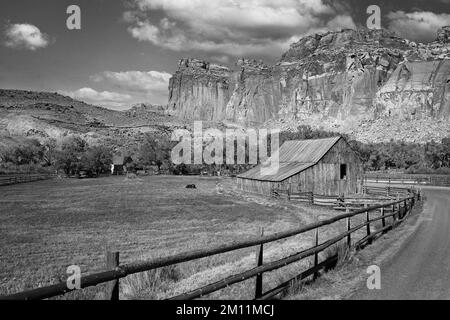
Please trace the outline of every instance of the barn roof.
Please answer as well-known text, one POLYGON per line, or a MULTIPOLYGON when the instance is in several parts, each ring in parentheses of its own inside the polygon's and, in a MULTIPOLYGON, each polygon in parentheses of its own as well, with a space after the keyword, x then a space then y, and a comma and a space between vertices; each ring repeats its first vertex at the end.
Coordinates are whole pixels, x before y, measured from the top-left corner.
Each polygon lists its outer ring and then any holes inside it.
POLYGON ((124 157, 120 155, 114 155, 113 158, 113 164, 116 165, 123 165, 124 163, 124 157))
POLYGON ((279 169, 275 172, 269 172, 265 171, 262 165, 259 165, 244 173, 238 176, 238 178, 265 181, 280 182, 313 166, 319 162, 325 155, 342 137, 339 136, 331 138, 306 140, 290 141, 285 142, 279 149, 279 169))

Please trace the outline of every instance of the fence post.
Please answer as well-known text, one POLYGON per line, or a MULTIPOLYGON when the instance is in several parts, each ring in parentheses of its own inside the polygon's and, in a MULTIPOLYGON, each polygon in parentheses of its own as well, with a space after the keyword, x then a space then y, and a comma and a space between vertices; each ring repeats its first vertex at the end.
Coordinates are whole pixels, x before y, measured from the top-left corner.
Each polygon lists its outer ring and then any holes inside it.
POLYGON ((290 184, 289 184, 287 192, 288 199, 289 201, 291 197, 290 196, 290 184))
POLYGON ((384 229, 386 225, 385 220, 385 214, 384 207, 381 208, 382 222, 382 226, 384 229))
MULTIPOLYGON (((366 212, 367 228, 366 226, 367 230, 367 236, 370 236, 371 233, 370 228, 370 222, 369 224, 370 217, 369 210, 366 211, 366 212)), ((371 244, 372 242, 372 240, 370 239, 368 239, 368 244, 371 244)), ((367 204, 365 204, 365 208, 367 208, 367 204)))
MULTIPOLYGON (((349 232, 351 228, 351 224, 350 217, 347 217, 347 232, 349 232)), ((351 234, 348 234, 347 237, 347 245, 350 249, 351 245, 351 234)), ((346 213, 350 213, 350 212, 349 208, 346 208, 346 213)))
MULTIPOLYGON (((316 228, 314 238, 315 236, 314 243, 315 245, 313 246, 317 247, 319 244, 319 235, 318 228, 316 228)), ((318 265, 318 253, 317 251, 314 255, 314 267, 315 269, 318 265)), ((314 271, 313 280, 315 280, 318 278, 319 274, 318 270, 314 271)))
POLYGON ((311 198, 310 202, 312 203, 310 204, 314 204, 314 194, 312 191, 310 197, 311 198))
POLYGON ((398 209, 399 213, 398 217, 400 221, 403 217, 403 212, 401 204, 401 202, 398 203, 398 209))
MULTIPOLYGON (((119 300, 119 279, 111 281, 107 283, 105 295, 105 299, 110 300, 119 300)), ((109 250, 106 254, 106 266, 107 270, 113 270, 119 266, 119 252, 109 252, 109 250)))
MULTIPOLYGON (((262 296, 263 292, 263 275, 259 273, 256 277, 255 290, 255 299, 257 299, 262 296)), ((258 250, 256 255, 257 265, 258 267, 262 265, 263 265, 263 244, 261 244, 258 250)), ((260 236, 263 237, 264 233, 264 228, 260 227, 260 236)))

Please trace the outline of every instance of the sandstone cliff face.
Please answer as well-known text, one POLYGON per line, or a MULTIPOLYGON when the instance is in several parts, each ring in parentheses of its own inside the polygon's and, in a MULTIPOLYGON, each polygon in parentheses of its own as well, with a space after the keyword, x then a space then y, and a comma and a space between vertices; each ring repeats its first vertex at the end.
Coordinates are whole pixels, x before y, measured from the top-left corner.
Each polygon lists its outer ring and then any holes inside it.
POLYGON ((189 119, 216 120, 222 120, 224 117, 226 105, 230 97, 229 83, 231 75, 231 71, 227 67, 211 64, 207 62, 195 59, 182 59, 179 63, 179 69, 171 78, 169 86, 170 90, 169 94, 168 113, 172 115, 176 115, 182 118, 189 119))
POLYGON ((362 121, 373 120, 383 117, 395 117, 399 119, 422 119, 427 117, 450 120, 449 90, 450 65, 450 27, 439 30, 436 41, 427 45, 419 44, 400 38, 385 30, 346 30, 304 37, 292 45, 275 66, 268 66, 259 61, 240 59, 237 64, 237 71, 198 60, 182 60, 178 70, 171 80, 169 107, 171 113, 189 119, 226 120, 246 125, 261 125, 269 120, 294 120, 300 123, 318 124, 345 128, 354 126, 362 121))

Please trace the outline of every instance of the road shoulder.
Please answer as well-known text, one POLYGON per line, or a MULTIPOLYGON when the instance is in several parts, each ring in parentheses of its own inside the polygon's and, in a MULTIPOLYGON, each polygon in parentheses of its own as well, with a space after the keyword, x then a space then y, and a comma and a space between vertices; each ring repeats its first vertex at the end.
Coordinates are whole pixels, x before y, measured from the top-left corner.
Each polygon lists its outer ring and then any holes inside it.
POLYGON ((389 232, 375 240, 372 245, 367 246, 362 250, 350 252, 336 268, 324 274, 313 283, 306 285, 293 287, 284 299, 303 300, 315 299, 328 300, 337 300, 358 299, 358 291, 366 289, 366 282, 369 275, 366 272, 368 267, 372 265, 376 265, 381 267, 389 263, 404 246, 417 230, 423 221, 423 212, 426 211, 427 201, 418 203, 405 221, 389 232))

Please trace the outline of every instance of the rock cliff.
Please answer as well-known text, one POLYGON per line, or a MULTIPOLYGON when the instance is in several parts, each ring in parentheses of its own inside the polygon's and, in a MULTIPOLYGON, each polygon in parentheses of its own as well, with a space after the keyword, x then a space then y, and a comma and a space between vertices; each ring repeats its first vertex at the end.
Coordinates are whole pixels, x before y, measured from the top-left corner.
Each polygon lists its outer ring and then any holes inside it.
POLYGON ((230 69, 226 67, 195 59, 182 59, 179 63, 179 69, 171 78, 169 86, 170 90, 169 94, 168 113, 172 115, 176 115, 182 118, 189 119, 218 120, 223 120, 227 102, 230 97, 229 83, 232 74, 230 69))
POLYGON ((275 126, 279 122, 287 121, 351 132, 363 122, 385 119, 409 120, 426 119, 442 120, 446 124, 450 118, 450 27, 445 27, 438 31, 436 41, 428 44, 414 43, 385 30, 345 30, 307 36, 294 43, 275 65, 269 66, 260 61, 248 59, 239 59, 234 70, 195 59, 182 59, 177 70, 170 82, 169 112, 186 119, 225 120, 249 126, 258 126, 268 122, 275 126))

